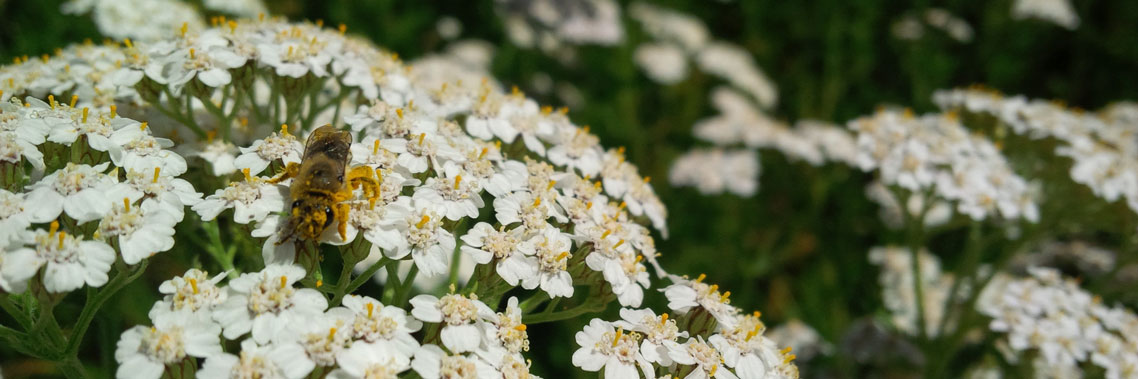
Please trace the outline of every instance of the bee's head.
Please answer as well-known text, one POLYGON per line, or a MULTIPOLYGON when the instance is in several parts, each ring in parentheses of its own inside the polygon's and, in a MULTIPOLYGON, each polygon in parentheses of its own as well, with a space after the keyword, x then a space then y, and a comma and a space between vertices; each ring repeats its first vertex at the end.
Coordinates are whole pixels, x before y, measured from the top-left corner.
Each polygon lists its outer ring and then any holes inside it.
POLYGON ((325 229, 332 224, 334 220, 333 203, 326 201, 322 201, 319 199, 298 199, 293 202, 291 206, 291 215, 288 227, 294 233, 301 239, 312 240, 318 239, 325 229))

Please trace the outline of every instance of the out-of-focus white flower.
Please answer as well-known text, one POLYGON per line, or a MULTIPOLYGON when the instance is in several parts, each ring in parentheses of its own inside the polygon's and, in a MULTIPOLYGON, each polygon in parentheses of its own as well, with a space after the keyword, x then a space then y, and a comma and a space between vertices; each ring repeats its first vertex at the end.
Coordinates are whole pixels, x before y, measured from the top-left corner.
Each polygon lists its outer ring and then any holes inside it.
POLYGON ((231 15, 251 18, 267 12, 265 4, 260 0, 205 0, 203 4, 206 8, 231 15))
POLYGON ((1124 377, 1138 368, 1138 317, 1132 311, 1121 306, 1107 306, 1097 297, 1079 287, 1076 281, 1063 277, 1057 270, 1046 268, 1028 268, 1029 277, 994 279, 985 287, 977 304, 977 310, 993 319, 988 326, 993 331, 1006 333, 1007 345, 1016 356, 1028 350, 1038 352, 1037 358, 1033 363, 1037 369, 1058 370, 1073 376, 1081 376, 1080 363, 1088 362, 1103 369, 1107 377, 1124 377))
POLYGON ((223 352, 218 337, 221 331, 221 327, 204 319, 195 317, 190 313, 175 312, 160 315, 152 319, 154 327, 136 326, 124 332, 117 344, 115 358, 119 365, 115 376, 119 378, 143 378, 156 379, 161 377, 167 364, 177 365, 186 357, 206 358, 223 352))
POLYGON ((678 158, 673 164, 669 172, 669 180, 671 184, 678 186, 688 186, 697 188, 702 194, 707 195, 725 193, 729 192, 741 196, 752 196, 759 188, 758 178, 760 170, 759 157, 753 150, 731 150, 719 148, 697 149, 688 152, 678 158))
POLYGON ((730 43, 717 41, 703 48, 696 57, 696 61, 701 69, 711 74, 719 76, 726 80, 736 87, 752 96, 763 108, 771 108, 778 102, 777 90, 774 84, 757 66, 749 53, 741 47, 730 43))
MULTIPOLYGON (((954 278, 952 274, 941 273, 940 261, 937 257, 923 250, 918 253, 919 278, 913 278, 912 255, 908 249, 897 247, 877 247, 869 251, 869 262, 881 266, 879 281, 883 291, 882 296, 886 307, 892 314, 893 325, 901 331, 910 335, 919 335, 921 327, 930 335, 937 335, 946 313, 946 308, 954 278), (914 287, 914 280, 921 280, 922 286, 924 321, 918 321, 918 305, 914 287)), ((945 329, 954 328, 954 323, 948 322, 945 329)))
POLYGON ((705 25, 698 19, 690 15, 663 8, 644 2, 635 2, 629 8, 629 12, 633 19, 639 21, 646 32, 658 40, 675 43, 684 48, 688 54, 695 54, 710 42, 710 34, 705 25))
POLYGON ((439 18, 436 23, 435 28, 441 38, 448 40, 454 39, 461 35, 463 26, 460 20, 450 16, 444 16, 439 18))
POLYGON ((553 52, 564 43, 571 44, 593 44, 610 45, 618 43, 624 38, 624 33, 619 4, 611 0, 568 0, 564 1, 542 0, 497 0, 497 10, 502 13, 510 40, 520 46, 529 48, 537 45, 547 52, 553 52))
POLYGON ((649 78, 658 83, 665 84, 673 84, 684 80, 688 74, 688 58, 683 50, 675 45, 664 43, 646 43, 638 46, 634 53, 635 62, 643 69, 649 78))
POLYGON ((806 361, 819 354, 829 354, 833 347, 826 342, 816 330, 809 325, 797 319, 792 319, 770 330, 764 334, 779 346, 784 346, 796 353, 796 357, 801 360, 806 361))
POLYGON ((1080 19, 1069 0, 1017 0, 1013 3, 1012 12, 1012 16, 1017 19, 1034 18, 1053 23, 1062 27, 1073 30, 1079 26, 1080 19))
POLYGON ((145 41, 152 41, 175 36, 184 24, 194 29, 201 29, 204 25, 201 15, 189 4, 181 1, 169 0, 90 1, 78 0, 63 5, 64 13, 82 13, 91 12, 101 34, 119 40, 127 38, 145 41))

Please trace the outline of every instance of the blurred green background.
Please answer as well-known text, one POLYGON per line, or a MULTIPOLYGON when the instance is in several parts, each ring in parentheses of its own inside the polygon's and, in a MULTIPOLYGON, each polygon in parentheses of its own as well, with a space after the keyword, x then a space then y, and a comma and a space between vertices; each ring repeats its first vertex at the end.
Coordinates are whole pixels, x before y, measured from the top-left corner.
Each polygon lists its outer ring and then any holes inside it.
MULTIPOLYGON (((289 0, 270 2, 270 10, 295 20, 320 19, 331 25, 346 24, 350 33, 363 35, 410 60, 447 46, 436 30, 436 20, 445 15, 462 21, 462 38, 484 39, 497 47, 492 73, 506 86, 516 85, 545 104, 563 105, 555 95, 539 93, 532 83, 543 75, 579 88, 585 105, 569 109, 576 123, 591 126, 606 147, 627 146, 629 158, 652 183, 669 208, 670 238, 657 241, 664 264, 676 273, 703 274, 732 292, 733 305, 762 311, 769 325, 796 317, 816 328, 827 341, 841 346, 851 325, 881 309, 876 269, 866 262, 867 249, 897 240, 876 221, 876 207, 863 196, 868 176, 856 170, 837 166, 812 167, 764 150, 759 195, 749 200, 730 195, 702 196, 693 189, 672 189, 665 179, 673 159, 698 144, 690 135, 692 123, 713 113, 707 97, 715 79, 695 72, 682 82, 668 87, 652 83, 632 62, 633 47, 645 39, 625 13, 626 43, 614 47, 579 46, 577 63, 569 67, 536 50, 518 48, 508 41, 492 1, 448 0, 413 1, 289 0)), ((933 90, 981 83, 1006 93, 1059 100, 1093 110, 1113 101, 1134 99, 1138 90, 1138 1, 1078 1, 1073 4, 1083 23, 1074 31, 1038 21, 1011 19, 1011 0, 917 2, 878 0, 767 1, 661 1, 657 4, 697 16, 708 25, 714 38, 743 45, 778 86, 781 101, 771 114, 787 121, 810 118, 842 123, 885 104, 909 105, 919 112, 934 110, 929 98, 933 90), (966 44, 930 30, 919 41, 901 41, 891 35, 891 25, 907 13, 915 14, 931 6, 943 8, 970 23, 976 35, 966 44)), ((22 55, 39 55, 86 38, 101 39, 89 17, 60 15, 58 0, 32 1, 0 0, 0 62, 22 55)), ((122 322, 103 320, 88 340, 90 358, 112 368, 114 342, 128 324, 145 322, 145 311, 154 300, 156 283, 183 271, 177 264, 164 266, 161 258, 151 265, 148 279, 116 297, 108 309, 126 310, 130 316, 122 322)), ((535 327, 531 332, 536 373, 556 378, 575 349, 571 335, 587 320, 535 327)), ((887 356, 879 361, 857 361, 839 348, 835 356, 802 363, 807 377, 861 377, 883 365, 897 365, 887 356)), ((651 304, 661 305, 662 295, 649 295, 651 304)), ((948 268, 954 265, 953 257, 943 257, 948 268)), ((953 247, 953 237, 937 243, 953 247)))

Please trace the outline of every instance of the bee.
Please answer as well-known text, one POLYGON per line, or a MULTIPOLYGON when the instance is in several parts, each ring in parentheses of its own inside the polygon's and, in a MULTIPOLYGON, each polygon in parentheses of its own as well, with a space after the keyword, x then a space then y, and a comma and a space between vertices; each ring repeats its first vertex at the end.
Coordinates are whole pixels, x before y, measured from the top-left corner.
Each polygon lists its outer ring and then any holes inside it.
POLYGON ((335 221, 339 221, 338 230, 341 239, 345 239, 350 206, 346 201, 352 198, 354 189, 363 188, 365 196, 375 199, 379 192, 379 184, 372 169, 366 166, 347 167, 351 159, 350 146, 353 138, 349 132, 340 130, 329 124, 315 129, 307 139, 301 163, 288 163, 283 172, 268 182, 276 183, 293 178, 289 190, 291 203, 289 220, 285 227, 284 236, 276 243, 280 243, 296 235, 299 239, 316 240, 335 221))

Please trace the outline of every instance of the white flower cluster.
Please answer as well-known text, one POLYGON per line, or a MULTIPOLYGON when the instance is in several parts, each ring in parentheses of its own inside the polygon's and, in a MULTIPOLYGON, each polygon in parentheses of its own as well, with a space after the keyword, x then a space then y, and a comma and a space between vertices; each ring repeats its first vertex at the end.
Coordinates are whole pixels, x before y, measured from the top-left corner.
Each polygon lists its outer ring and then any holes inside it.
POLYGON ((511 298, 503 312, 496 313, 475 298, 452 294, 437 298, 424 294, 413 299, 411 312, 365 296, 347 295, 340 306, 330 308, 325 296, 315 289, 294 287, 295 283, 306 275, 302 267, 287 265, 269 265, 263 271, 244 274, 225 285, 219 284, 224 274, 211 278, 204 272, 194 269, 163 283, 160 290, 166 297, 154 305, 150 313, 153 327, 137 326, 123 333, 115 354, 119 364, 118 377, 159 378, 167 364, 178 364, 188 357, 206 358, 197 375, 201 378, 235 377, 304 378, 317 369, 335 378, 387 378, 412 369, 424 378, 447 378, 473 374, 478 378, 505 377, 529 377, 528 364, 520 353, 529 350, 528 336, 515 298, 511 298), (434 344, 420 344, 412 334, 423 328, 424 323, 439 324, 441 328, 434 344), (220 336, 227 340, 241 340, 241 350, 235 354, 222 352, 220 336))
MULTIPOLYGON (((119 40, 127 38, 143 41, 154 41, 174 37, 182 27, 200 31, 205 25, 204 20, 193 4, 178 0, 131 0, 109 1, 87 0, 71 0, 62 5, 62 12, 72 14, 83 14, 90 13, 102 35, 119 40)), ((262 0, 206 0, 203 5, 208 9, 235 16, 253 17, 266 12, 266 8, 262 0)))
MULTIPOLYGON (((912 194, 928 193, 955 203, 957 211, 977 221, 998 215, 1007 220, 1023 219, 1030 222, 1038 222, 1039 216, 1033 186, 1011 169, 1006 159, 992 142, 981 136, 972 135, 959 121, 955 114, 933 114, 917 117, 906 111, 879 110, 876 114, 851 121, 849 126, 857 132, 858 166, 865 171, 876 171, 882 183, 892 188, 898 188, 912 194)), ((926 201, 926 206, 932 206, 936 201, 926 201)))
POLYGON ((894 37, 899 39, 912 41, 921 39, 925 34, 925 25, 933 29, 941 30, 956 42, 966 43, 972 40, 974 33, 972 27, 964 20, 941 8, 928 8, 923 13, 923 17, 910 13, 906 14, 893 24, 891 30, 894 37))
POLYGON ((501 16, 508 36, 513 43, 526 48, 538 47, 548 53, 554 53, 567 45, 598 44, 603 45, 613 45, 622 42, 624 37, 620 5, 614 0, 495 0, 496 10, 501 16))
POLYGON ((719 193, 727 191, 743 196, 752 196, 758 187, 759 163, 755 150, 769 148, 777 150, 793 160, 800 160, 816 167, 831 161, 853 166, 858 153, 857 146, 851 133, 837 126, 815 120, 801 120, 793 127, 770 118, 744 95, 730 88, 718 87, 712 93, 712 104, 722 113, 699 121, 693 127, 693 133, 697 138, 710 142, 717 146, 709 149, 697 149, 684 154, 674 163, 670 174, 671 184, 679 186, 695 186, 704 194, 719 193), (742 162, 746 157, 756 157, 752 163, 742 162), (742 148, 731 147, 742 144, 742 148))
POLYGON ((777 104, 778 96, 776 86, 756 64, 748 51, 737 45, 725 41, 713 40, 705 25, 693 16, 642 2, 635 2, 629 8, 630 16, 639 22, 644 30, 655 41, 641 44, 635 52, 635 60, 652 80, 664 84, 673 84, 687 78, 690 59, 703 71, 721 78, 748 95, 766 110, 777 104))
POLYGON ((895 229, 904 228, 906 219, 916 219, 924 212, 923 226, 932 227, 942 225, 950 220, 953 215, 952 205, 946 201, 931 197, 932 204, 926 206, 926 195, 918 193, 910 194, 902 207, 900 202, 895 193, 879 180, 875 180, 866 186, 865 193, 870 200, 879 205, 879 216, 886 226, 895 229))
MULTIPOLYGON (((891 313, 892 324, 900 331, 910 335, 919 335, 922 327, 931 337, 937 334, 946 312, 945 308, 954 279, 954 274, 941 272, 940 259, 925 250, 918 251, 919 274, 922 286, 921 290, 923 303, 924 321, 919 323, 918 299, 914 290, 914 280, 911 251, 907 248, 889 246, 870 249, 869 256, 870 263, 880 266, 879 283, 882 288, 882 298, 885 306, 891 313)), ((947 328, 955 327, 953 323, 946 323, 947 328)))
POLYGON ((1115 251, 1084 241, 1049 241, 1041 244, 1038 248, 1038 252, 1026 253, 1014 256, 1009 265, 1013 271, 1022 271, 1029 267, 1071 267, 1077 269, 1079 273, 1092 276, 1107 274, 1116 267, 1117 260, 1115 251))
POLYGON ((580 348, 572 355, 573 364, 585 370, 594 372, 603 369, 606 377, 617 378, 655 378, 659 368, 668 373, 669 377, 742 379, 785 378, 798 378, 798 370, 790 348, 779 349, 775 341, 765 335, 767 328, 759 318, 759 312, 744 314, 729 302, 730 292, 720 292, 717 286, 704 283, 702 274, 697 280, 676 279, 677 283, 664 289, 671 310, 687 319, 689 331, 682 330, 674 319, 666 313, 658 315, 650 309, 637 310, 625 308, 620 311, 621 319, 613 322, 594 319, 574 336, 580 348), (708 327, 689 333, 696 324, 708 327))
POLYGON ((527 377, 529 365, 519 353, 528 349, 526 329, 521 305, 512 297, 502 312, 494 313, 506 291, 521 286, 537 304, 567 300, 590 312, 615 300, 623 307, 641 308, 652 265, 658 278, 684 283, 666 290, 677 312, 716 318, 715 334, 698 335, 680 348, 687 352, 656 356, 718 377, 735 370, 745 377, 797 377, 792 355, 761 335, 764 328, 755 315, 742 316, 715 287, 670 276, 659 267, 651 227, 666 235, 666 210, 649 183, 618 149, 604 149, 588 128, 574 125, 561 110, 543 107, 516 90, 505 93, 480 70, 485 54, 476 48, 428 59, 412 68, 366 42, 311 24, 292 24, 265 17, 255 20, 213 20, 214 27, 198 30, 182 26, 171 39, 67 48, 54 57, 0 68, 7 103, 0 105, 0 138, 6 138, 3 168, 31 166, 33 182, 22 192, 0 192, 1 225, 0 284, 6 292, 22 289, 41 266, 47 293, 105 284, 117 253, 128 266, 174 245, 174 228, 189 206, 207 225, 232 227, 233 239, 263 241, 264 270, 210 277, 195 269, 160 285, 165 297, 150 310, 151 327, 137 326, 124 333, 116 351, 120 377, 159 377, 168 368, 203 360, 198 377, 304 377, 319 369, 332 377, 391 377, 411 369, 421 377, 527 377), (308 217, 290 205, 292 179, 274 176, 303 161, 306 134, 322 123, 345 123, 352 136, 348 172, 371 180, 334 205, 347 208, 345 225, 330 219, 318 241, 293 241, 290 217, 308 217), (344 259, 415 264, 403 278, 389 277, 384 290, 400 289, 396 302, 406 301, 414 275, 441 276, 454 270, 456 252, 480 264, 471 288, 439 297, 424 294, 410 299, 410 310, 344 292, 352 276, 344 273, 335 289, 324 287, 307 242, 336 245, 344 259), (170 149, 174 142, 151 135, 152 130, 182 142, 179 150, 210 163, 213 175, 202 183, 226 183, 203 199, 188 182, 175 178, 192 168, 170 149), (118 115, 118 107, 133 114, 154 114, 154 127, 118 115), (224 340, 240 341, 240 351, 226 351, 224 340), (580 286, 599 296, 574 296, 580 286), (75 93, 68 103, 54 99, 75 93), (366 255, 354 250, 371 245, 366 255))
POLYGON ((1049 22, 1068 29, 1072 30, 1078 27, 1080 23, 1080 19, 1069 0, 1017 0, 1013 3, 1011 15, 1016 19, 1033 18, 1049 22))
POLYGON ((779 346, 784 346, 792 351, 796 352, 796 359, 803 361, 809 360, 818 355, 828 355, 832 353, 833 347, 830 343, 826 342, 820 334, 812 327, 799 319, 792 319, 771 329, 765 334, 779 346))
POLYGON ((1072 159, 1073 163, 1069 175, 1073 181, 1088 186, 1095 195, 1109 202, 1125 200, 1131 210, 1138 212, 1138 143, 1134 126, 1138 124, 1138 107, 1129 103, 1121 103, 1104 109, 1097 113, 1074 110, 1057 103, 1040 100, 1029 100, 1023 96, 1006 97, 996 92, 978 88, 937 91, 934 95, 934 102, 944 109, 959 109, 970 113, 991 115, 1007 125, 1013 133, 1025 136, 1034 140, 1049 138, 1057 140, 1054 154, 1072 159))
POLYGON ((114 105, 107 111, 92 110, 90 102, 78 103, 78 95, 68 103, 59 103, 50 95, 48 103, 29 97, 22 105, 16 97, 0 105, 0 163, 9 174, 9 187, 17 191, 0 190, 0 245, 0 288, 7 292, 23 292, 31 278, 42 271, 42 287, 51 293, 65 293, 87 286, 98 287, 106 284, 112 264, 118 259, 131 266, 157 253, 171 249, 174 244, 174 226, 184 218, 185 207, 197 204, 202 198, 187 181, 176 178, 187 170, 186 160, 170 151, 171 141, 151 135, 147 124, 117 115, 114 105), (25 165, 32 167, 29 178, 35 181, 25 186, 19 182, 25 165))
POLYGON ((992 318, 990 330, 1007 334, 1007 345, 1012 352, 1007 358, 1014 361, 1026 351, 1037 352, 1036 369, 1043 372, 1070 373, 1066 377, 1082 376, 1080 364, 1088 362, 1104 370, 1107 378, 1133 377, 1138 370, 1138 317, 1130 310, 1120 306, 1107 306, 1097 297, 1080 288, 1076 281, 1063 277, 1057 270, 1046 268, 1030 268, 1028 278, 1013 278, 1000 274, 985 288, 977 305, 978 311, 992 318))

